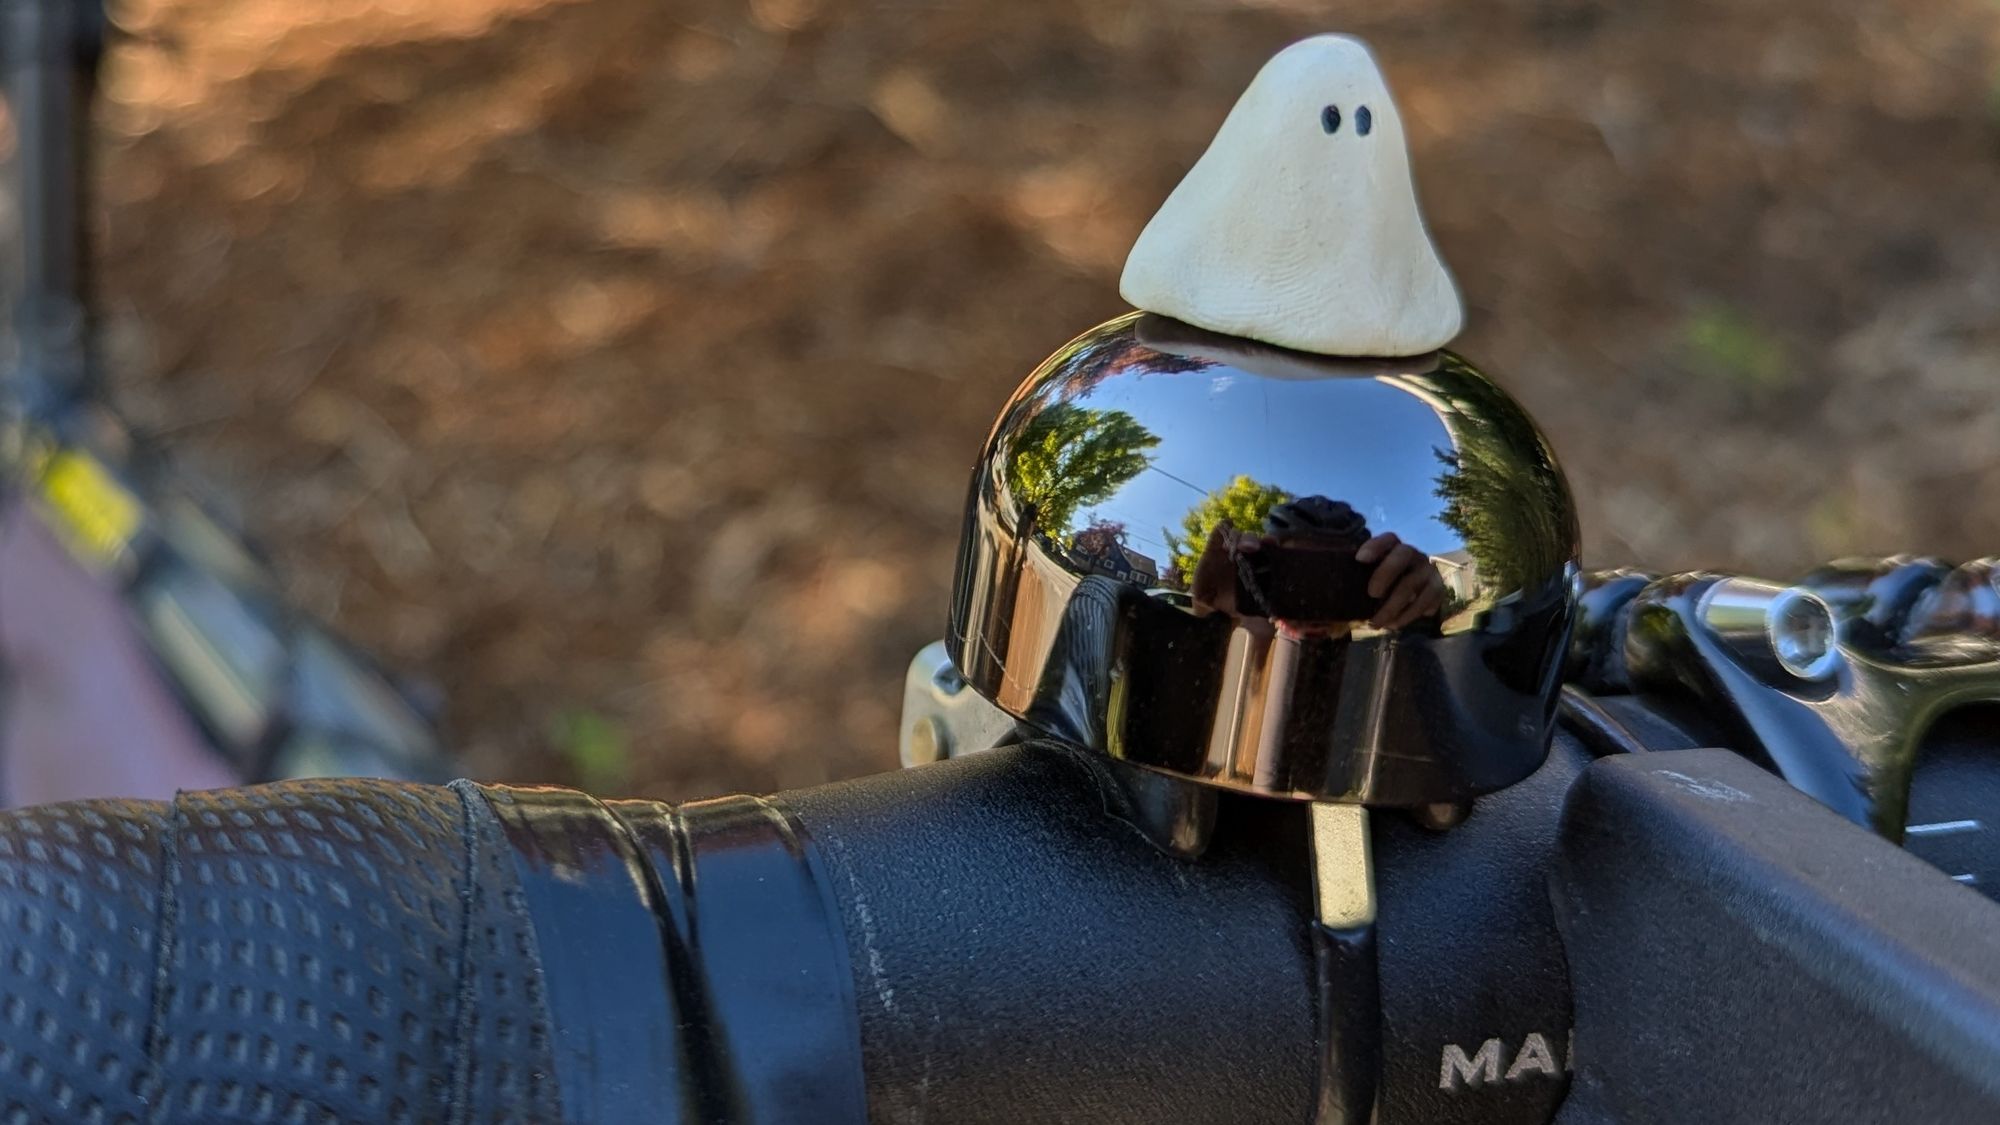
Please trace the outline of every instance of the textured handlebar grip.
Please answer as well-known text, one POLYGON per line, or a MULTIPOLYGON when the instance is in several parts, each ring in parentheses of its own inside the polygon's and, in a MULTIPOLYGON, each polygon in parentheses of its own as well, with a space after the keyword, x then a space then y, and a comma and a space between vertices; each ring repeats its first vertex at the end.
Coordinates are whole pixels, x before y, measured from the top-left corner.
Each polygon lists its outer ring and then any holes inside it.
POLYGON ((172 803, 91 801, 0 814, 0 1121, 488 1122, 553 1120, 560 1114, 535 937, 509 860, 475 790, 351 779, 185 794, 172 803))

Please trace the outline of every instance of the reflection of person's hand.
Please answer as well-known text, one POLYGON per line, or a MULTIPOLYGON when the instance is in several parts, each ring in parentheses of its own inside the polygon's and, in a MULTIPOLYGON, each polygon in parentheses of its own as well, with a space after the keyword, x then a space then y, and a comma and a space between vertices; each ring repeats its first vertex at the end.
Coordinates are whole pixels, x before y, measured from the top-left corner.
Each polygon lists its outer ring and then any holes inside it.
POLYGON ((1394 533, 1383 533, 1370 539, 1355 551, 1356 562, 1376 565, 1366 589, 1370 597, 1381 599, 1380 608, 1370 620, 1371 625, 1384 629, 1400 629, 1439 612, 1445 603, 1445 589, 1442 576, 1428 556, 1400 540, 1394 533))
POLYGON ((1255 553, 1261 545, 1259 537, 1241 534, 1225 519, 1213 529, 1202 554, 1197 561, 1190 585, 1190 596, 1199 608, 1237 614, 1244 611, 1236 605, 1236 594, 1239 556, 1255 553))

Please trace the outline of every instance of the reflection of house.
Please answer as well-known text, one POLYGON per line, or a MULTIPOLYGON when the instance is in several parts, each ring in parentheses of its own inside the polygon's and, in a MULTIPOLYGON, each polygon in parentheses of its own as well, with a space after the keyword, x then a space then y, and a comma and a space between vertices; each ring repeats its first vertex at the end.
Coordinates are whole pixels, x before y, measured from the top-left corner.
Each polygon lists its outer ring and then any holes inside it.
POLYGON ((1069 553, 1071 561, 1085 572, 1104 576, 1140 587, 1150 589, 1158 584, 1159 573, 1156 561, 1115 541, 1102 541, 1102 546, 1094 551, 1088 550, 1083 536, 1079 536, 1080 541, 1069 553))
POLYGON ((1461 549, 1449 553, 1431 556, 1431 560, 1438 570, 1453 599, 1460 602, 1470 601, 1476 595, 1478 579, 1477 563, 1468 550, 1461 549))

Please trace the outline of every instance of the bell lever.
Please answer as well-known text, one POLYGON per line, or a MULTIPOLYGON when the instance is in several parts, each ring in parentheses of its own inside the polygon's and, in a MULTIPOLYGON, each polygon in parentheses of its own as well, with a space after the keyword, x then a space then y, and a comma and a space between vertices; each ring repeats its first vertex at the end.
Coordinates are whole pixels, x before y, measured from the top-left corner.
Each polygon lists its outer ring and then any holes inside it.
POLYGON ((1319 1019, 1320 1077, 1316 1120, 1323 1125, 1366 1125, 1372 1119, 1381 1067, 1381 1004, 1376 936, 1376 904, 1369 836, 1369 812, 1364 806, 1315 801, 1309 813, 1315 919, 1312 933, 1319 1019))

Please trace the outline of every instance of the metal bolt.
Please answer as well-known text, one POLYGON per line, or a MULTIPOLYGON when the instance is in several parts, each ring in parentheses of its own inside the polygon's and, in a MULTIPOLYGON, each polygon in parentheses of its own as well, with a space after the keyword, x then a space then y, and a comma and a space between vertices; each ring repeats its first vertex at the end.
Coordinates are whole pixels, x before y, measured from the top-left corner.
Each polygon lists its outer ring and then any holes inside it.
POLYGON ((916 720, 910 728, 904 763, 906 767, 927 764, 942 760, 950 756, 950 734, 936 716, 923 716, 916 720))
POLYGON ((1433 831, 1446 831, 1464 822, 1472 811, 1474 802, 1468 800, 1456 802, 1440 802, 1417 805, 1409 811, 1416 824, 1433 831))
POLYGON ((1788 587, 1774 602, 1770 611, 1770 632, 1773 649, 1781 666, 1792 675, 1809 680, 1821 679, 1832 671, 1838 656, 1835 646, 1836 629, 1830 608, 1819 596, 1788 587))
POLYGON ((1840 651, 1834 648, 1834 611, 1816 595, 1791 586, 1770 606, 1770 644, 1784 670, 1805 682, 1826 679, 1840 659, 1840 651))
POLYGON ((1698 612, 1710 632, 1768 677, 1775 673, 1807 681, 1821 680, 1832 674, 1840 661, 1836 621, 1829 604, 1810 590, 1743 578, 1728 578, 1715 582, 1702 596, 1698 612))
POLYGON ((937 669, 932 679, 933 686, 942 695, 948 697, 955 696, 966 687, 966 682, 956 666, 946 660, 937 669))

